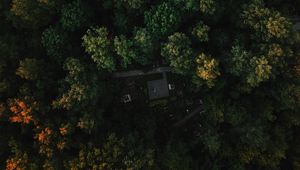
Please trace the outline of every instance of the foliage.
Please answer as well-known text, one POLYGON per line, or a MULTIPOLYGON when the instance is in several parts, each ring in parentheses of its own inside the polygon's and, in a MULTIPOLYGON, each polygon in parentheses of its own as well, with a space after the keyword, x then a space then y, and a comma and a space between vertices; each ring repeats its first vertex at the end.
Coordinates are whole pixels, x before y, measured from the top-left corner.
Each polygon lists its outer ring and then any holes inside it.
MULTIPOLYGON (((111 134, 106 140, 102 147, 98 148, 90 144, 87 146, 82 147, 77 158, 68 162, 65 166, 69 169, 94 169, 98 170, 127 169, 138 169, 149 168, 151 165, 151 161, 146 159, 149 155, 145 155, 145 161, 140 158, 142 157, 136 157, 134 150, 127 150, 126 145, 123 139, 118 139, 115 134, 111 134)), ((146 154, 151 154, 150 152, 146 154)))
POLYGON ((200 11, 205 14, 212 14, 214 13, 216 9, 215 6, 215 1, 213 0, 200 0, 200 11))
POLYGON ((162 36, 166 36, 168 35, 177 29, 179 24, 181 20, 181 18, 176 8, 169 3, 165 3, 165 2, 145 13, 145 24, 150 33, 156 37, 159 38, 162 36))
POLYGON ((86 12, 84 8, 83 10, 83 3, 79 0, 78 0, 71 2, 71 3, 64 6, 61 11, 62 16, 61 17, 60 21, 64 29, 72 31, 76 30, 83 26, 83 25, 86 21, 87 17, 87 13, 86 12))
MULTIPOLYGON (((10 118, 9 117, 10 121, 14 123, 14 122, 19 123, 28 124, 34 121, 33 115, 32 114, 33 110, 32 106, 30 106, 23 101, 18 99, 14 99, 10 101, 9 102, 10 110, 13 114, 10 118)), ((36 105, 36 104, 37 103, 33 104, 36 105)))
POLYGON ((41 61, 34 58, 25 58, 25 59, 20 61, 20 65, 16 72, 16 74, 22 78, 29 80, 34 80, 40 77, 40 75, 42 72, 43 63, 41 61))
POLYGON ((51 13, 50 9, 53 8, 54 4, 53 0, 46 1, 24 0, 13 0, 11 6, 10 12, 11 12, 12 17, 16 17, 18 19, 12 19, 14 22, 16 26, 29 27, 33 28, 40 27, 46 25, 50 22, 51 18, 52 17, 48 17, 52 14, 51 13))
POLYGON ((129 40, 127 40, 125 36, 121 35, 120 37, 115 37, 114 41, 114 45, 116 53, 122 58, 122 62, 124 67, 127 68, 128 65, 132 64, 132 61, 136 59, 138 57, 133 49, 133 42, 129 40))
POLYGON ((208 56, 203 53, 202 53, 196 58, 197 66, 197 76, 202 79, 206 81, 207 85, 210 87, 214 86, 214 82, 217 78, 217 77, 221 75, 220 71, 219 70, 219 64, 218 60, 215 59, 210 56, 208 56))
POLYGON ((145 0, 113 0, 114 6, 115 4, 118 8, 119 7, 123 5, 130 9, 138 9, 142 7, 143 4, 144 6, 145 0))
POLYGON ((187 36, 185 34, 181 33, 174 33, 174 34, 168 37, 168 41, 164 44, 162 49, 161 54, 164 57, 170 62, 170 66, 174 68, 175 71, 181 74, 186 74, 192 69, 193 65, 191 58, 193 57, 193 51, 191 47, 191 42, 187 36))
POLYGON ((63 51, 66 45, 66 39, 64 34, 56 27, 48 27, 42 34, 42 38, 41 40, 42 44, 46 51, 48 56, 53 57, 56 59, 59 58, 63 57, 64 52, 63 51))
POLYGON ((162 162, 163 166, 165 169, 184 170, 188 170, 192 169, 192 159, 189 157, 188 152, 186 148, 188 148, 182 143, 180 143, 174 146, 174 144, 170 144, 166 146, 166 151, 163 153, 162 158, 162 162))
POLYGON ((134 47, 137 51, 139 57, 136 57, 137 62, 138 62, 143 65, 148 64, 149 64, 149 60, 150 60, 154 53, 155 48, 154 45, 153 38, 152 38, 150 33, 145 29, 136 29, 134 32, 134 38, 133 36, 135 46, 134 47))
POLYGON ((198 41, 202 42, 206 42, 210 39, 208 37, 209 27, 202 22, 199 22, 193 29, 192 33, 194 36, 195 37, 196 37, 198 41))
POLYGON ((253 68, 255 70, 252 70, 252 71, 247 79, 247 82, 252 86, 257 86, 258 84, 259 83, 265 81, 269 79, 271 75, 272 66, 270 66, 268 60, 263 56, 260 58, 255 57, 251 59, 250 64, 253 68))
POLYGON ((12 151, 13 155, 13 156, 6 160, 6 170, 26 169, 31 169, 33 170, 38 169, 38 165, 34 161, 30 160, 28 153, 24 152, 21 150, 20 149, 15 141, 11 140, 13 141, 10 141, 10 147, 12 151))
POLYGON ((112 44, 108 37, 108 32, 106 28, 102 27, 97 27, 99 28, 93 28, 89 29, 83 37, 83 45, 85 48, 86 52, 90 54, 93 60, 97 65, 98 69, 106 69, 110 71, 114 70, 115 68, 115 62, 113 56, 111 55, 112 45, 112 44))
POLYGON ((53 105, 56 107, 61 107, 67 109, 71 109, 72 107, 76 107, 76 105, 80 104, 84 105, 88 103, 91 101, 96 102, 94 99, 96 98, 97 92, 97 88, 98 86, 96 85, 97 77, 94 76, 96 75, 86 75, 85 69, 83 65, 81 64, 80 60, 73 58, 68 58, 65 62, 64 68, 68 71, 69 75, 65 78, 65 81, 69 83, 70 87, 68 91, 61 96, 58 100, 54 101, 53 105), (86 79, 89 77, 89 80, 86 79))
POLYGON ((233 46, 231 50, 230 63, 231 67, 228 67, 229 70, 231 74, 238 76, 242 76, 244 71, 249 70, 249 61, 251 58, 251 54, 242 48, 241 46, 237 45, 235 46, 233 46))
POLYGON ((243 13, 244 23, 252 29, 256 30, 257 38, 263 38, 263 40, 267 40, 267 41, 273 38, 282 39, 282 38, 286 38, 288 36, 291 25, 291 23, 284 17, 278 12, 264 7, 263 8, 262 4, 249 4, 251 5, 247 6, 243 13))
POLYGON ((300 33, 292 27, 299 14, 300 3, 296 1, 272 0, 233 1, 199 0, 97 0, 93 1, 73 0, 0 0, 0 164, 0 169, 59 169, 95 169, 112 170, 125 169, 129 170, 178 169, 299 169, 300 151, 299 139, 300 113, 300 33), (157 93, 164 87, 168 96, 155 100, 149 100, 148 92, 148 81, 160 84, 163 74, 168 82, 150 90, 157 93), (122 96, 129 94, 132 100, 126 103, 121 102, 122 96), (117 77, 120 75, 128 75, 128 77, 117 77))
POLYGON ((143 29, 136 29, 132 38, 133 39, 130 39, 124 36, 125 35, 116 36, 114 40, 114 48, 117 55, 121 57, 121 62, 123 67, 126 68, 130 65, 131 65, 135 62, 144 65, 149 63, 149 59, 152 57, 154 49, 154 43, 151 36, 147 30, 143 29))

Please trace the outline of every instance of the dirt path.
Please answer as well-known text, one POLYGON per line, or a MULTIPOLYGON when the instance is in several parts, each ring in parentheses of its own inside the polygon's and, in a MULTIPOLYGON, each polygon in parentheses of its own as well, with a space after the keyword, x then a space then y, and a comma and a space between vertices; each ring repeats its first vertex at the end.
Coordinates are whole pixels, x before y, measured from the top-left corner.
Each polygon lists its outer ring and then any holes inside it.
POLYGON ((181 120, 174 124, 173 127, 177 127, 181 126, 190 119, 198 113, 202 113, 203 111, 203 110, 202 106, 200 106, 198 107, 191 112, 185 117, 181 120))
POLYGON ((117 72, 113 73, 113 77, 119 78, 122 77, 128 77, 142 75, 146 75, 160 73, 170 72, 173 70, 169 67, 159 67, 157 68, 156 68, 148 72, 144 72, 141 70, 134 70, 123 72, 117 72))

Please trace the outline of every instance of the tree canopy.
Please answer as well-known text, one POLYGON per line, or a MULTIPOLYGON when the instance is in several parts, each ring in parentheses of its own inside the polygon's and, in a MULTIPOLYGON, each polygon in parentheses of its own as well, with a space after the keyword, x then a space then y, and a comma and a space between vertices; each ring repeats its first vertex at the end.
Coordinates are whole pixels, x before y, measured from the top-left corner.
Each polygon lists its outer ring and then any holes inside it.
POLYGON ((186 170, 211 169, 215 170, 290 169, 300 169, 300 33, 294 26, 300 17, 300 0, 230 0, 226 1, 208 0, 28 0, 0 0, 0 169, 13 170, 70 170, 186 170), (164 93, 167 97, 151 100, 149 94, 164 93))

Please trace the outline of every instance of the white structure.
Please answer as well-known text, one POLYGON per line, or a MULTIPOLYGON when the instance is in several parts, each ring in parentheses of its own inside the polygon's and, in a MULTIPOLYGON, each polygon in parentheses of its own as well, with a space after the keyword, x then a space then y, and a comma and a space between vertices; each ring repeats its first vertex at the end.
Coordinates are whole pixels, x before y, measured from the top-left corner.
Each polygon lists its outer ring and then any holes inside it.
POLYGON ((124 103, 128 103, 132 101, 131 95, 129 94, 127 94, 125 95, 121 98, 122 103, 123 102, 124 103))
POLYGON ((169 91, 170 90, 174 90, 175 89, 175 85, 173 84, 168 84, 169 91))

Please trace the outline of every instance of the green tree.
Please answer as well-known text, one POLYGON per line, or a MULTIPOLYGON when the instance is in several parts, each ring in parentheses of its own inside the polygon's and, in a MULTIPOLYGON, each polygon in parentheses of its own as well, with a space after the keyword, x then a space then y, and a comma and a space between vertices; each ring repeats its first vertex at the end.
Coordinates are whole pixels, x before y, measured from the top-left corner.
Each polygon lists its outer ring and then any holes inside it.
POLYGON ((215 1, 213 0, 200 0, 200 11, 205 14, 210 14, 210 15, 214 13, 216 10, 215 1))
POLYGON ((263 56, 259 58, 255 57, 250 60, 250 64, 252 65, 253 69, 249 76, 248 75, 247 82, 252 86, 257 86, 259 83, 270 79, 272 71, 272 67, 269 63, 267 59, 263 56))
POLYGON ((191 42, 189 38, 183 33, 174 33, 174 34, 168 37, 168 41, 164 44, 161 50, 161 55, 167 59, 170 63, 170 66, 173 67, 176 72, 182 74, 188 74, 193 68, 193 51, 191 47, 191 42))
MULTIPOLYGON (((274 58, 274 56, 269 56, 273 58, 269 59, 263 55, 259 57, 254 56, 252 53, 247 51, 240 46, 238 44, 237 46, 233 46, 231 51, 230 66, 232 67, 228 67, 229 70, 233 75, 243 77, 245 82, 246 82, 252 87, 258 86, 261 82, 263 82, 267 81, 272 77, 274 77, 273 68, 271 61, 275 62, 276 58, 274 58)), ((280 55, 280 52, 272 51, 272 55, 280 55)))
POLYGON ((137 63, 144 65, 148 64, 150 59, 153 58, 154 50, 154 43, 151 36, 150 36, 149 32, 144 29, 136 29, 133 34, 134 34, 132 38, 133 39, 130 39, 124 36, 125 35, 116 36, 114 40, 114 46, 116 54, 121 57, 121 62, 123 66, 123 67, 127 68, 128 66, 132 64, 137 63))
POLYGON ((129 40, 124 36, 122 35, 118 37, 115 37, 114 41, 114 45, 115 51, 117 54, 117 55, 121 57, 121 60, 123 67, 127 68, 128 66, 128 65, 132 64, 132 60, 133 61, 138 57, 135 50, 134 49, 134 42, 130 40, 129 40))
POLYGON ((193 35, 198 41, 203 42, 207 42, 209 40, 208 33, 210 28, 202 22, 200 22, 193 28, 192 33, 193 35))
POLYGON ((133 40, 135 45, 134 46, 134 47, 137 51, 138 56, 135 60, 139 63, 143 65, 145 65, 149 63, 154 54, 154 52, 156 48, 154 45, 153 37, 151 35, 146 29, 135 29, 134 34, 133 40))
MULTIPOLYGON (((148 169, 151 165, 151 161, 147 160, 148 154, 146 153, 145 162, 141 156, 143 155, 138 155, 132 150, 127 150, 126 142, 122 139, 117 138, 115 134, 110 134, 101 147, 96 147, 91 144, 87 146, 81 148, 79 152, 78 158, 71 160, 66 164, 65 163, 66 168, 74 169, 78 170, 83 169, 108 170, 119 169, 148 169)), ((149 155, 151 159, 152 156, 149 155)), ((145 151, 148 152, 150 151, 145 151)))
POLYGON ((93 28, 89 29, 83 37, 83 46, 85 47, 85 51, 90 54, 93 60, 97 65, 98 69, 106 69, 110 71, 116 70, 115 69, 115 59, 113 58, 112 51, 112 42, 109 40, 108 33, 107 29, 103 27, 96 27, 98 28, 93 28))
POLYGON ((79 59, 72 58, 68 58, 65 62, 64 69, 69 72, 68 73, 67 77, 65 79, 65 83, 66 81, 69 85, 69 90, 67 90, 67 92, 62 94, 57 100, 53 102, 54 107, 59 107, 67 109, 78 108, 79 108, 86 105, 91 102, 93 103, 97 102, 96 98, 97 98, 98 87, 97 82, 97 76, 93 74, 88 75, 87 69, 85 67, 81 62, 79 59))
POLYGON ((138 9, 142 7, 142 5, 144 5, 146 1, 144 0, 123 0, 117 1, 119 0, 114 0, 112 1, 117 7, 121 7, 122 5, 130 9, 138 9))
POLYGON ((178 9, 177 9, 172 5, 169 3, 164 2, 155 8, 153 8, 145 13, 145 24, 147 29, 151 34, 153 36, 157 38, 159 38, 167 36, 173 32, 178 28, 181 21, 181 17, 178 9))
POLYGON ((13 0, 11 6, 10 13, 11 11, 11 19, 14 23, 16 27, 23 27, 36 28, 47 25, 51 20, 52 14, 52 10, 55 4, 56 3, 52 0, 47 1, 37 0, 39 1, 33 0, 13 0))
POLYGON ((60 23, 61 23, 63 28, 67 30, 73 31, 78 29, 82 27, 87 21, 87 12, 85 8, 84 9, 85 5, 80 0, 76 0, 66 5, 62 8, 61 13, 60 23))
POLYGON ((42 34, 41 42, 46 51, 48 56, 55 58, 53 59, 58 59, 62 60, 63 55, 65 54, 64 51, 65 49, 66 51, 66 43, 67 43, 66 39, 66 35, 61 31, 60 31, 58 27, 50 27, 45 30, 44 31, 42 34))
POLYGON ((243 12, 244 24, 255 31, 256 37, 258 39, 262 39, 268 41, 275 38, 278 39, 282 39, 287 38, 291 29, 291 23, 277 11, 272 10, 264 7, 262 2, 258 0, 258 3, 251 4, 247 6, 243 12))

